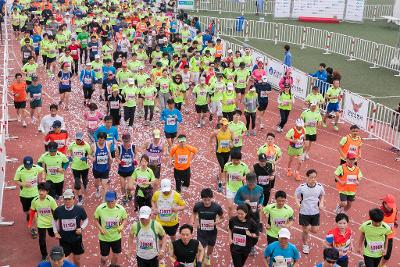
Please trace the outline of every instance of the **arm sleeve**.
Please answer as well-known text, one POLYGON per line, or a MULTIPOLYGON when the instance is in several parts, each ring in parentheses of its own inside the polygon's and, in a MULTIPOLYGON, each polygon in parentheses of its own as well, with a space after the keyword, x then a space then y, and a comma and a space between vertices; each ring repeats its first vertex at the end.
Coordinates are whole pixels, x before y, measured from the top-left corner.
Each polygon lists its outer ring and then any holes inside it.
POLYGON ((240 205, 244 203, 245 202, 241 199, 241 195, 242 189, 241 187, 237 192, 235 196, 234 201, 235 204, 240 205))
POLYGON ((88 226, 88 221, 89 223, 88 218, 86 218, 81 225, 81 229, 83 230, 84 229, 88 226))

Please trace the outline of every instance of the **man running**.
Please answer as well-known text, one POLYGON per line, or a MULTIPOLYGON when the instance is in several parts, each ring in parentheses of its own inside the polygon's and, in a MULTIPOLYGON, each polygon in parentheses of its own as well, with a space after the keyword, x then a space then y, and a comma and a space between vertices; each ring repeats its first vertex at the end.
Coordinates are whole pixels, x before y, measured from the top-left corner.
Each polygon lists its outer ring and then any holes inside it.
POLYGON ((115 143, 120 141, 117 127, 113 126, 113 121, 112 117, 108 115, 104 117, 104 125, 98 127, 94 134, 95 141, 98 141, 98 137, 97 133, 103 132, 106 133, 106 140, 111 143, 110 144, 110 149, 111 157, 115 159, 115 143))
POLYGON ((57 114, 58 110, 58 105, 56 104, 51 104, 49 108, 50 110, 50 114, 43 116, 40 122, 40 124, 38 130, 46 135, 52 130, 52 126, 55 121, 60 121, 61 123, 61 129, 65 129, 65 126, 63 117, 57 114))
POLYGON ((36 267, 60 267, 58 266, 67 267, 76 267, 76 265, 65 259, 65 256, 63 248, 60 246, 55 246, 51 249, 48 261, 43 261, 36 267))
POLYGON ((300 116, 302 120, 303 119, 305 126, 305 132, 306 134, 305 139, 305 143, 303 156, 304 160, 309 159, 309 153, 311 148, 311 144, 317 140, 317 126, 321 126, 322 117, 318 108, 318 103, 316 102, 311 102, 310 107, 310 108, 302 112, 301 116, 300 116))
POLYGON ((363 143, 362 139, 359 135, 359 127, 356 125, 352 125, 350 128, 350 134, 346 135, 347 136, 342 137, 339 143, 340 163, 341 164, 347 163, 346 162, 346 155, 349 153, 354 153, 357 157, 355 163, 355 165, 357 165, 357 161, 362 158, 361 157, 361 147, 363 143))
POLYGON ((178 130, 178 126, 182 121, 182 115, 180 111, 175 108, 174 100, 172 99, 168 99, 167 102, 167 106, 163 111, 162 109, 161 117, 161 121, 164 122, 164 130, 165 136, 167 140, 169 150, 171 149, 175 138, 177 135, 178 130))
POLYGON ((295 267, 300 258, 300 255, 295 245, 289 242, 290 238, 291 238, 291 234, 287 228, 280 228, 278 235, 278 240, 272 243, 267 246, 264 252, 264 262, 267 266, 271 267, 276 266, 288 266, 295 267))
POLYGON ((229 124, 228 128, 232 131, 234 135, 232 151, 237 151, 241 152, 241 149, 243 145, 243 137, 247 130, 246 125, 241 121, 242 111, 237 109, 234 113, 233 117, 233 121, 229 122, 229 124))
POLYGON ((386 265, 389 261, 390 260, 393 248, 394 237, 396 234, 398 226, 397 218, 397 214, 398 210, 396 205, 396 201, 394 196, 390 194, 386 194, 381 200, 382 200, 382 204, 381 209, 384 213, 384 217, 383 222, 387 223, 390 227, 392 231, 392 232, 388 237, 388 244, 387 249, 382 261, 383 265, 382 266, 384 267, 388 265, 386 265))
POLYGON ((342 98, 343 91, 340 87, 340 81, 336 79, 337 80, 333 80, 333 85, 329 88, 325 94, 325 98, 328 103, 326 113, 323 118, 322 126, 325 128, 327 127, 326 121, 329 115, 330 117, 331 113, 334 113, 335 117, 334 122, 334 127, 333 127, 335 131, 339 131, 338 124, 340 113, 340 103, 339 103, 342 98))
POLYGON ((68 132, 65 130, 60 129, 62 125, 61 121, 56 120, 55 122, 54 120, 52 127, 54 129, 47 133, 45 137, 45 147, 47 147, 48 143, 51 142, 56 142, 58 145, 58 151, 66 155, 67 149, 68 132))
POLYGON ((198 202, 194 205, 193 212, 191 219, 191 223, 193 226, 193 228, 197 228, 197 240, 199 240, 205 250, 204 264, 210 266, 211 264, 211 257, 216 243, 217 235, 217 225, 221 224, 224 220, 222 207, 217 203, 213 201, 213 191, 209 188, 203 188, 200 194, 202 200, 198 202))
POLYGON ((105 193, 108 189, 108 185, 107 183, 109 178, 110 168, 112 158, 110 144, 106 140, 108 135, 104 132, 99 132, 96 136, 97 142, 93 143, 91 146, 92 155, 91 156, 93 160, 93 175, 95 179, 96 195, 97 198, 102 197, 104 200, 105 193))
POLYGON ((88 220, 87 215, 83 207, 81 206, 74 205, 75 200, 74 197, 74 193, 72 189, 66 189, 63 194, 64 205, 57 207, 54 212, 53 217, 53 230, 56 238, 59 239, 60 245, 63 249, 67 258, 71 253, 74 264, 78 267, 80 267, 81 256, 84 252, 82 232, 88 225, 88 220))
POLYGON ((259 155, 264 153, 267 157, 267 161, 270 162, 276 166, 279 161, 281 160, 282 156, 282 151, 279 146, 275 144, 275 135, 272 133, 267 133, 266 142, 265 144, 258 148, 257 153, 259 155))
POLYGON ((122 251, 122 237, 121 233, 126 225, 128 215, 124 207, 116 203, 117 201, 117 195, 115 191, 108 191, 105 195, 105 203, 100 204, 96 209, 94 215, 95 225, 99 232, 98 236, 100 244, 100 253, 101 255, 100 266, 103 267, 107 266, 107 259, 111 250, 113 254, 111 260, 111 266, 117 266, 118 258, 122 251))
POLYGON ((316 181, 317 175, 317 170, 311 169, 306 172, 307 181, 299 186, 295 191, 294 199, 295 198, 296 205, 299 209, 299 224, 303 227, 302 238, 303 245, 302 250, 304 254, 309 254, 310 248, 308 241, 310 232, 316 234, 318 231, 320 223, 320 210, 324 208, 324 200, 325 192, 323 186, 316 181))

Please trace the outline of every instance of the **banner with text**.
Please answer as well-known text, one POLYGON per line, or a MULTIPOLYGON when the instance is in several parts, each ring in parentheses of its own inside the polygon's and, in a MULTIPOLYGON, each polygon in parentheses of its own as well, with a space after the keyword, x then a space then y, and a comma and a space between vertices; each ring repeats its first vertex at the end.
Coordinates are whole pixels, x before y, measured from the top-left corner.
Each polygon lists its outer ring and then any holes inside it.
POLYGON ((273 86, 279 88, 279 82, 281 78, 284 74, 285 68, 284 70, 284 65, 280 62, 275 61, 270 59, 269 61, 268 59, 267 72, 268 82, 273 86))
POLYGON ((300 99, 305 100, 307 96, 308 79, 308 75, 307 74, 296 69, 292 69, 293 84, 292 89, 292 93, 295 97, 300 99))
POLYGON ((368 107, 369 101, 361 96, 354 94, 348 91, 344 91, 344 95, 343 114, 342 116, 344 120, 350 123, 358 126, 365 131, 367 129, 368 113, 368 107))
POLYGON ((274 18, 289 18, 291 15, 291 0, 275 0, 274 18))

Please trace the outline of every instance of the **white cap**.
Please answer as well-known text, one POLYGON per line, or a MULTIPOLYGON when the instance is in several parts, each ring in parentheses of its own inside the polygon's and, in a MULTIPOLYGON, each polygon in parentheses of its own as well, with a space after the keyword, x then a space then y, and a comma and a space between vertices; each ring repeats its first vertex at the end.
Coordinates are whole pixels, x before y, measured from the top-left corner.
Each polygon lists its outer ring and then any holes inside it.
POLYGON ((263 60, 263 58, 259 57, 257 57, 256 60, 258 62, 262 62, 263 60))
POLYGON ((299 127, 304 127, 304 123, 303 119, 300 118, 296 120, 295 125, 299 127))
POLYGON ((135 82, 136 81, 132 78, 128 78, 128 84, 134 84, 135 82))
POLYGON ((256 89, 253 85, 249 90, 250 91, 256 91, 256 89))
POLYGON ((147 206, 142 206, 139 211, 139 219, 149 219, 152 212, 151 208, 147 206))
POLYGON ((89 61, 88 63, 87 61, 86 66, 92 66, 92 65, 89 61))
POLYGON ((74 193, 72 189, 66 189, 63 194, 63 198, 66 199, 70 199, 74 197, 74 193))
POLYGON ((290 231, 286 228, 281 228, 278 233, 278 238, 285 238, 290 239, 291 237, 290 231))
POLYGON ((262 78, 261 78, 263 82, 267 82, 268 80, 267 76, 262 76, 262 78))
POLYGON ((162 192, 167 192, 171 191, 171 181, 168 179, 163 179, 162 178, 160 187, 162 192))
POLYGON ((234 88, 233 83, 228 83, 227 85, 227 89, 230 90, 234 90, 234 88))
POLYGON ((138 67, 139 70, 143 70, 144 68, 144 66, 142 65, 138 67))
POLYGON ((95 59, 100 59, 100 55, 98 54, 96 54, 95 57, 95 59))
POLYGON ((318 102, 316 101, 312 101, 310 104, 310 106, 318 106, 318 102))
POLYGON ((228 49, 227 52, 228 53, 233 53, 233 50, 232 49, 228 49))

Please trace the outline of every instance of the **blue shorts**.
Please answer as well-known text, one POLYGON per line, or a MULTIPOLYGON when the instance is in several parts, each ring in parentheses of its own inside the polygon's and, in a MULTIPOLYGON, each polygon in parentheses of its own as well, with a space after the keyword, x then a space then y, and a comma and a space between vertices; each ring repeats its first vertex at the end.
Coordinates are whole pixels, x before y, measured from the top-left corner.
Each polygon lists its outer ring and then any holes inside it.
POLYGON ((327 108, 327 113, 335 112, 339 112, 340 108, 339 110, 339 103, 328 103, 327 108))

